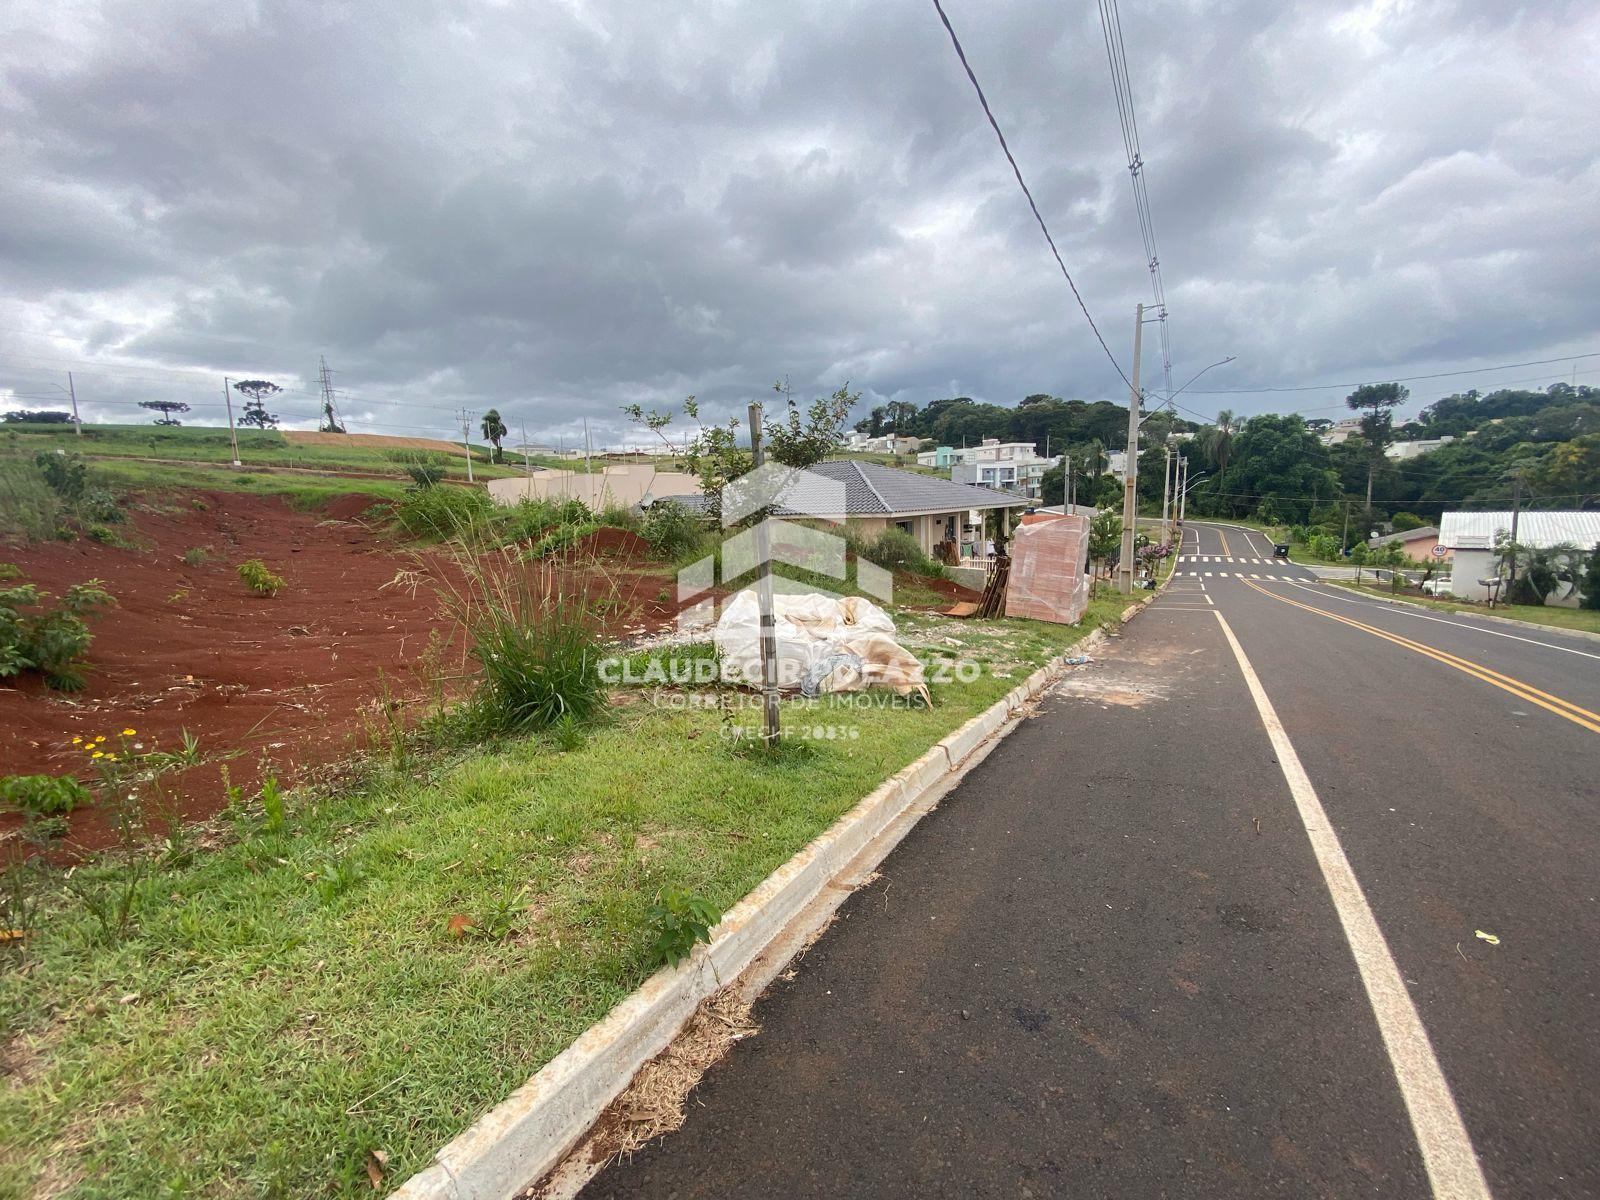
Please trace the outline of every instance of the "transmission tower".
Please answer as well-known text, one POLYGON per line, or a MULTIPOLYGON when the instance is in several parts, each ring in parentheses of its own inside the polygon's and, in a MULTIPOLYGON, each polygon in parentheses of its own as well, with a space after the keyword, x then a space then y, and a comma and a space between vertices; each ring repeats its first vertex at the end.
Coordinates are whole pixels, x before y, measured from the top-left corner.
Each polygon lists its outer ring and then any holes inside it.
POLYGON ((332 372, 327 363, 325 357, 319 355, 324 422, 321 432, 346 433, 337 416, 335 392, 332 381, 332 372))

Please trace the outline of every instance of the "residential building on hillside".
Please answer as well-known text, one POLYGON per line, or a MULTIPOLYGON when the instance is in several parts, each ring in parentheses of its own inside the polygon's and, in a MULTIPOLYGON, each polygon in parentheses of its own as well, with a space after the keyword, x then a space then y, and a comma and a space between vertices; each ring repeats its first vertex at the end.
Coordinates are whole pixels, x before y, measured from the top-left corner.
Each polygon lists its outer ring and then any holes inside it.
POLYGON ((1398 461, 1408 460, 1433 451, 1455 440, 1453 436, 1445 435, 1438 438, 1397 441, 1385 449, 1386 457, 1398 461))
POLYGON ((1361 424, 1358 418, 1339 420, 1321 431, 1319 438, 1325 447, 1339 444, 1353 436, 1359 436, 1361 432, 1361 424))
POLYGON ((1046 470, 1060 461, 1060 456, 1045 457, 1038 454, 1033 442, 1001 442, 997 439, 984 439, 980 445, 953 452, 960 457, 951 467, 951 478, 954 483, 1001 489, 1036 499, 1042 492, 1042 477, 1046 470))
MULTIPOLYGON (((1491 589, 1482 581, 1498 577, 1500 572, 1494 551, 1497 534, 1509 537, 1514 515, 1508 511, 1488 512, 1446 512, 1441 517, 1437 542, 1446 548, 1454 562, 1451 574, 1451 593, 1472 600, 1487 600, 1491 589)), ((1588 551, 1600 545, 1600 511, 1531 511, 1516 515, 1516 539, 1519 544, 1536 549, 1546 549, 1569 544, 1588 551)), ((1571 586, 1562 586, 1545 603, 1572 606, 1578 602, 1571 586)))
POLYGON ((1125 479, 1127 471, 1127 450, 1112 450, 1105 453, 1108 472, 1120 480, 1125 479))

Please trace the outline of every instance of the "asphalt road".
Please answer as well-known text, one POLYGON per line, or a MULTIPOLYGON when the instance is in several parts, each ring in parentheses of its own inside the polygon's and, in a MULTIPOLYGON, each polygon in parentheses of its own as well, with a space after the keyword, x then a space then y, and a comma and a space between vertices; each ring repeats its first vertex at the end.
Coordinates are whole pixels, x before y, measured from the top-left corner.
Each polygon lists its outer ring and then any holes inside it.
POLYGON ((1079 670, 915 829, 756 1013, 763 1029, 714 1067, 694 1094, 685 1128, 596 1177, 585 1196, 1429 1196, 1600 1196, 1600 883, 1600 786, 1600 642, 1397 608, 1319 585, 1304 569, 1274 563, 1260 534, 1190 524, 1174 583, 1100 660, 1079 670))

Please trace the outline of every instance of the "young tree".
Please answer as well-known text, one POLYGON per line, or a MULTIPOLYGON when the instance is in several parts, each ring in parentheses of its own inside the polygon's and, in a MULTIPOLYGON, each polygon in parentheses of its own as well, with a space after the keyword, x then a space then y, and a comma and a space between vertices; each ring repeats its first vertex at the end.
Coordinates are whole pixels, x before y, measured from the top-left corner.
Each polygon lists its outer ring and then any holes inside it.
POLYGON ((155 424, 165 426, 178 426, 182 423, 171 414, 178 413, 185 413, 191 410, 187 403, 169 400, 139 401, 141 407, 163 414, 155 420, 155 424))
POLYGON ((484 413, 481 422, 481 430, 484 437, 492 445, 491 461, 498 463, 503 461, 502 440, 510 432, 496 409, 491 409, 484 413))
POLYGON ((1355 543, 1351 548, 1349 554, 1349 561, 1357 567, 1356 582, 1359 587, 1361 580, 1361 570, 1369 561, 1371 552, 1367 542, 1363 540, 1355 543))
POLYGON ((1409 389, 1397 383, 1366 384, 1358 388, 1347 397, 1346 403, 1349 409, 1362 412, 1361 431, 1369 452, 1366 499, 1366 506, 1370 513, 1372 506, 1372 488, 1374 472, 1385 456, 1385 451, 1393 442, 1393 411, 1409 397, 1409 389))
POLYGON ((1108 570, 1119 553, 1122 535, 1122 521, 1118 512, 1111 507, 1096 514, 1090 524, 1088 553, 1090 560, 1108 570))
POLYGON ((279 418, 265 409, 265 399, 282 391, 281 387, 267 380, 243 380, 233 384, 234 388, 247 397, 238 423, 242 426, 264 429, 277 427, 279 418))

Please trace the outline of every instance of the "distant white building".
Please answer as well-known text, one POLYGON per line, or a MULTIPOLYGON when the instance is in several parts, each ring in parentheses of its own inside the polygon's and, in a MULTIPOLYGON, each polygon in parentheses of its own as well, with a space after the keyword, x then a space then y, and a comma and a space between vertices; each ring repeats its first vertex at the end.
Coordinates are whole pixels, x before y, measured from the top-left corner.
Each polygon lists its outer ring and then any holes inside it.
POLYGON ((1033 442, 1002 442, 997 439, 985 439, 978 445, 951 452, 951 478, 953 482, 998 489, 1037 499, 1042 493, 1042 476, 1048 469, 1061 461, 1061 456, 1046 457, 1038 454, 1033 442))
POLYGON ((1107 469, 1112 475, 1120 480, 1125 479, 1127 471, 1128 456, 1126 450, 1114 450, 1106 452, 1107 469))
POLYGON ((1393 442, 1384 452, 1387 458, 1398 461, 1412 459, 1437 449, 1455 440, 1450 434, 1436 438, 1393 442))
MULTIPOLYGON (((1513 517, 1510 512, 1447 512, 1440 517, 1438 545, 1448 550, 1453 561, 1450 591, 1468 600, 1487 600, 1491 589, 1481 581, 1498 577, 1498 567, 1493 549, 1498 534, 1510 535, 1513 517)), ((1569 543, 1588 551, 1600 544, 1600 511, 1560 511, 1552 512, 1521 512, 1517 518, 1517 542, 1530 548, 1545 549, 1569 543)), ((1577 602, 1571 588, 1565 588, 1564 594, 1547 597, 1546 603, 1571 605, 1577 602)))

